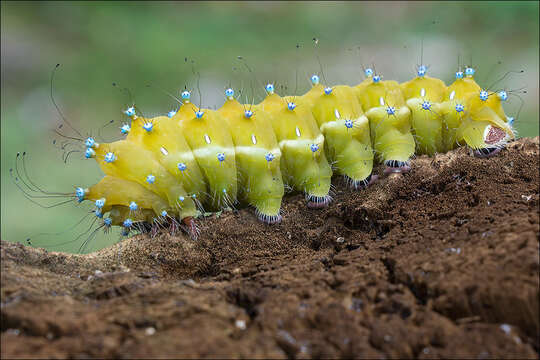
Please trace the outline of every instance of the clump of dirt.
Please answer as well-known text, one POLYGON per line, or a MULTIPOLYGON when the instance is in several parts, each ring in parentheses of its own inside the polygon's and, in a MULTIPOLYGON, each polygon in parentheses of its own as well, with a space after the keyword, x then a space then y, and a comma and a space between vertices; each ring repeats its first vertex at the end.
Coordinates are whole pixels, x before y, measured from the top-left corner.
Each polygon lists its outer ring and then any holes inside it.
POLYGON ((422 156, 413 161, 411 173, 386 177, 365 191, 353 192, 337 179, 335 200, 327 210, 308 210, 300 194, 285 199, 283 223, 273 226, 261 224, 248 209, 227 213, 201 221, 201 238, 195 242, 183 236, 134 237, 90 255, 73 255, 49 252, 7 242, 1 242, 2 275, 1 294, 1 353, 3 358, 29 357, 208 357, 315 358, 321 357, 518 358, 539 358, 539 139, 513 141, 493 159, 476 159, 462 149, 430 158, 422 156))

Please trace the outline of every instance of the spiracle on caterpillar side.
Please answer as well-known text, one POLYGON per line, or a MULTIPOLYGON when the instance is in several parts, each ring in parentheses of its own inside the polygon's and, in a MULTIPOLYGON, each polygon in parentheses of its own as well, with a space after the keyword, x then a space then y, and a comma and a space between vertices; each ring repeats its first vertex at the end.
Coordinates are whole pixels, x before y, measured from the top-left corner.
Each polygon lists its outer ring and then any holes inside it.
MULTIPOLYGON (((124 113, 129 119, 125 139, 109 143, 98 141, 93 137, 76 139, 85 145, 85 157, 95 159, 108 177, 125 181, 130 185, 107 184, 110 194, 96 187, 83 188, 83 194, 68 195, 73 199, 96 201, 106 198, 92 224, 99 223, 100 229, 121 226, 125 235, 135 232, 148 232, 155 234, 166 225, 174 235, 182 226, 187 227, 191 237, 196 238, 198 230, 193 219, 208 210, 217 211, 234 207, 240 202, 254 207, 258 218, 263 222, 274 224, 282 220, 281 201, 286 189, 304 192, 308 207, 316 208, 327 206, 331 200, 331 175, 338 174, 345 176, 347 184, 357 190, 373 182, 373 162, 379 160, 386 164, 387 172, 406 171, 410 169, 408 161, 417 153, 428 152, 432 149, 416 150, 425 137, 418 136, 419 124, 433 118, 439 121, 439 127, 456 131, 451 147, 455 144, 472 146, 477 138, 480 152, 492 147, 481 147, 486 144, 499 148, 505 145, 491 128, 508 129, 494 120, 499 106, 512 92, 482 90, 466 97, 456 84, 446 98, 447 88, 444 84, 443 95, 424 84, 415 84, 410 95, 403 91, 403 84, 384 79, 381 73, 365 68, 366 82, 354 88, 341 85, 329 86, 322 71, 323 85, 318 74, 311 75, 312 89, 302 96, 277 94, 276 87, 284 91, 287 87, 269 82, 265 87, 266 97, 259 103, 238 100, 232 87, 225 89, 225 104, 216 111, 191 103, 191 92, 186 89, 180 94, 180 107, 164 116, 146 117, 132 100, 124 113), (453 115, 437 109, 447 99, 451 110, 458 114, 457 125, 473 121, 489 122, 491 127, 474 126, 459 130, 460 126, 448 126, 453 115), (136 196, 129 196, 116 189, 132 188, 134 183, 143 188, 136 196), (418 116, 418 122, 407 123, 415 110, 420 114, 429 113, 428 119, 418 116), (270 171, 271 181, 262 180, 270 171), (272 134, 276 141, 266 140, 272 134), (134 210, 130 206, 133 202, 138 206, 134 210), (306 163, 313 167, 306 172, 306 163), (471 112, 471 108, 486 109, 471 112), (488 96, 482 96, 481 91, 486 91, 488 96), (142 199, 151 199, 146 204, 142 199), (495 141, 492 145, 485 140, 495 141)), ((416 76, 422 83, 426 79, 429 66, 419 65, 416 76)), ((467 67, 461 79, 472 79, 474 69, 467 67)), ((443 143, 444 137, 434 137, 437 145, 443 143)))

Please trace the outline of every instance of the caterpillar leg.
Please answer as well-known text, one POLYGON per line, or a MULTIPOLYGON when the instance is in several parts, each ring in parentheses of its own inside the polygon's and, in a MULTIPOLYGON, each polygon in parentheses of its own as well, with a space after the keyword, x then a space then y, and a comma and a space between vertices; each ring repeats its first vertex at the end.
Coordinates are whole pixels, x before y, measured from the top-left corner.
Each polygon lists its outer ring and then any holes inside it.
POLYGON ((280 214, 281 198, 271 198, 269 199, 257 199, 252 200, 252 205, 254 205, 256 210, 255 209, 258 219, 261 221, 268 224, 276 224, 282 222, 282 217, 280 214))
POLYGON ((184 226, 185 230, 188 234, 192 240, 197 240, 200 234, 200 230, 198 228, 194 218, 192 217, 184 217, 186 218, 182 219, 182 223, 184 226))
POLYGON ((304 193, 306 194, 307 206, 310 208, 323 208, 329 205, 332 199, 332 198, 329 194, 330 190, 332 171, 330 166, 323 153, 322 152, 315 161, 305 165, 303 169, 298 169, 298 175, 297 179, 302 179, 304 193))
POLYGON ((364 179, 360 180, 356 180, 346 175, 345 176, 346 181, 349 187, 350 187, 356 190, 359 189, 364 189, 368 187, 374 183, 378 180, 378 176, 376 175, 370 174, 364 179))
POLYGON ((395 160, 386 160, 385 163, 386 167, 384 171, 384 174, 397 173, 405 173, 410 171, 410 166, 408 162, 401 161, 395 160))
POLYGON ((501 148, 481 148, 483 149, 475 150, 473 151, 474 156, 480 158, 487 158, 495 156, 495 155, 501 151, 501 148))

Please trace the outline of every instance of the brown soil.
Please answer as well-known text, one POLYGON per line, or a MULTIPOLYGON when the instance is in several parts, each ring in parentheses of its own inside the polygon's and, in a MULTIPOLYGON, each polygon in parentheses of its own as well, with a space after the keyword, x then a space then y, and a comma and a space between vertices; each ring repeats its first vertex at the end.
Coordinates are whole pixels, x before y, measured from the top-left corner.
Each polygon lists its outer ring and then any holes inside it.
POLYGON ((153 239, 139 235, 114 246, 89 255, 68 255, 2 241, 1 338, 2 358, 27 357, 257 357, 288 358, 337 357, 396 357, 539 358, 539 139, 535 138, 516 141, 492 159, 478 159, 470 156, 465 148, 431 158, 419 157, 408 174, 385 177, 366 191, 343 190, 343 184, 337 179, 335 200, 327 210, 307 210, 300 194, 286 198, 284 222, 276 226, 262 225, 248 209, 201 220, 202 234, 198 242, 165 234, 153 239))

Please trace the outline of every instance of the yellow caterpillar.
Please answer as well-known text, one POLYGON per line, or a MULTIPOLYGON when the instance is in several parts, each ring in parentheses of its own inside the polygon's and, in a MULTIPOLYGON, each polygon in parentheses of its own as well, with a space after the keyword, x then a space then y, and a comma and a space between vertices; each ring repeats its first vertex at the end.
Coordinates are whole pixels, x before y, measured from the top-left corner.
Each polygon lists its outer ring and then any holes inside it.
POLYGON ((386 164, 385 173, 410 171, 409 160, 415 154, 431 155, 465 145, 473 149, 478 156, 493 155, 514 135, 510 118, 505 115, 502 105, 509 95, 504 91, 492 92, 482 89, 474 79, 474 70, 468 66, 464 72, 458 71, 454 82, 447 87, 443 81, 427 76, 427 66, 420 65, 414 79, 401 84, 391 80, 384 80, 371 69, 365 69, 366 80, 355 86, 321 84, 318 74, 311 77, 312 88, 302 96, 278 96, 272 83, 265 86, 266 96, 258 105, 243 105, 234 98, 234 90, 230 88, 225 91, 226 102, 217 110, 199 108, 190 101, 191 95, 187 90, 181 93, 182 104, 178 110, 165 116, 146 118, 138 114, 133 106, 124 111, 131 121, 120 129, 126 138, 110 143, 98 143, 91 136, 85 140, 85 156, 96 160, 106 176, 97 184, 86 188, 78 187, 72 196, 78 201, 92 200, 96 207, 94 212, 105 228, 115 225, 123 226, 125 235, 134 229, 141 231, 156 230, 165 224, 178 225, 180 221, 188 226, 188 232, 196 238, 197 230, 193 219, 208 210, 217 211, 239 204, 254 207, 259 219, 267 223, 281 222, 280 207, 286 188, 305 193, 308 208, 322 208, 331 202, 331 178, 333 174, 343 175, 353 189, 368 186, 376 179, 372 174, 374 160, 386 164))

